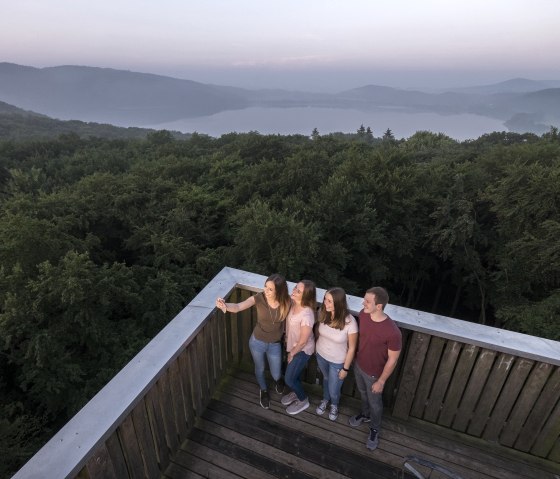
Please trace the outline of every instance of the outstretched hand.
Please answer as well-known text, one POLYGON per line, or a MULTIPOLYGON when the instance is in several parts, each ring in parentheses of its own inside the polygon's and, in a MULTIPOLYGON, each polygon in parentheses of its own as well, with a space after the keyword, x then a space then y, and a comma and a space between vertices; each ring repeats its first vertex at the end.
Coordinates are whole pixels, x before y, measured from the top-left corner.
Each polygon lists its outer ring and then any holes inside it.
POLYGON ((225 300, 222 298, 217 298, 216 303, 216 307, 217 307, 224 313, 226 313, 227 309, 225 300))

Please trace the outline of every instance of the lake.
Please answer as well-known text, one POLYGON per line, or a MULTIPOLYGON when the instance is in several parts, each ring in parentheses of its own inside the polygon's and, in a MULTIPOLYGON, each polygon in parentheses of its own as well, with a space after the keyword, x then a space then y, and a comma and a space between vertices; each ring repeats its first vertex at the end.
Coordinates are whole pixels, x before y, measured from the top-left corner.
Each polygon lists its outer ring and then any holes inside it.
POLYGON ((240 110, 225 111, 205 117, 190 118, 148 126, 149 128, 175 130, 187 133, 194 131, 216 137, 226 133, 256 131, 262 134, 279 134, 283 135, 296 134, 310 135, 315 127, 321 135, 336 132, 354 133, 362 125, 371 128, 375 137, 381 137, 389 127, 396 138, 407 138, 420 130, 426 130, 436 133, 443 133, 457 140, 475 139, 484 134, 496 131, 508 131, 501 120, 470 114, 460 114, 442 115, 435 113, 421 112, 415 113, 394 109, 383 109, 367 112, 349 109, 307 107, 287 108, 269 108, 256 107, 240 110))

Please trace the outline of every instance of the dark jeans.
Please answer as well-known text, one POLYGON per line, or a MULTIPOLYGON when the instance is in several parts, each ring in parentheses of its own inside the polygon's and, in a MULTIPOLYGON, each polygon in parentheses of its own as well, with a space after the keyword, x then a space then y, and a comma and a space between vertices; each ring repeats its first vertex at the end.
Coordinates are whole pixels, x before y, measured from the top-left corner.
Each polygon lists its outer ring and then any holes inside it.
POLYGON ((361 370, 356 361, 354 364, 354 369, 356 385, 361 394, 362 406, 361 414, 371 419, 370 427, 373 429, 379 430, 382 418, 383 408, 382 393, 373 393, 371 389, 373 384, 378 380, 375 376, 369 376, 361 370))
POLYGON ((296 394, 299 400, 304 400, 307 396, 303 388, 300 377, 302 372, 310 358, 305 352, 301 351, 295 355, 287 366, 284 377, 286 383, 296 394))

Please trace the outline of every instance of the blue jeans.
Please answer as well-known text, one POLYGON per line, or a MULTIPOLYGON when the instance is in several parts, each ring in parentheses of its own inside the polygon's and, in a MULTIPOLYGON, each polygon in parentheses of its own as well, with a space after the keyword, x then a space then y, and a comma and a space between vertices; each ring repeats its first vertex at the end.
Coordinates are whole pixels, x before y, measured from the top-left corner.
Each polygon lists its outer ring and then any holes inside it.
POLYGON ((304 400, 307 396, 302 385, 300 376, 310 357, 311 356, 300 350, 292 359, 288 364, 285 373, 285 382, 296 394, 300 401, 304 400))
POLYGON ((344 364, 342 363, 333 363, 323 358, 320 354, 316 353, 317 363, 323 375, 323 399, 331 402, 332 405, 338 406, 340 399, 343 380, 339 379, 339 372, 342 368, 344 364))
POLYGON ((265 377, 265 356, 267 358, 271 374, 274 380, 278 381, 281 377, 282 346, 281 342, 273 343, 269 343, 256 339, 252 334, 249 340, 249 346, 255 367, 255 375, 261 390, 267 390, 267 387, 265 377))
POLYGON ((374 376, 370 376, 360 369, 356 361, 354 367, 355 378, 357 389, 360 391, 362 403, 362 408, 361 413, 365 416, 371 418, 370 428, 379 430, 381 424, 383 409, 382 393, 373 393, 371 387, 378 379, 374 376))

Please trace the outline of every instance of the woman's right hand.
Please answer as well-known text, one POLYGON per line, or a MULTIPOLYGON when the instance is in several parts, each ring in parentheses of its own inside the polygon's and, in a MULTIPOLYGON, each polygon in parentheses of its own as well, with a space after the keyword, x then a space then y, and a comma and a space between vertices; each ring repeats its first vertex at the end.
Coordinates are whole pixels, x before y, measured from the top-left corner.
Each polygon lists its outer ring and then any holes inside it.
POLYGON ((218 307, 224 313, 226 313, 227 309, 226 303, 224 299, 222 298, 217 298, 216 303, 216 307, 218 307))

